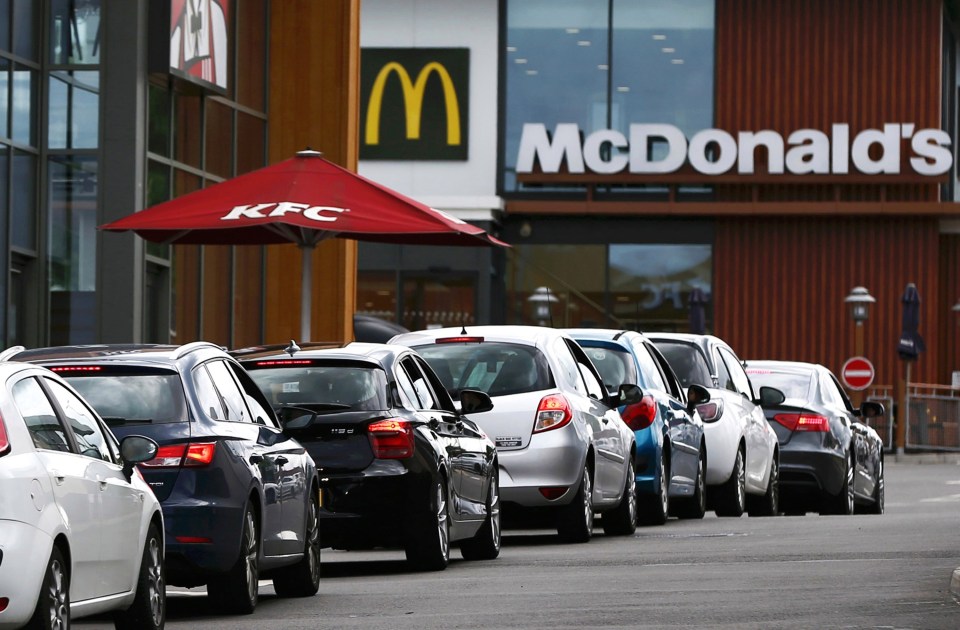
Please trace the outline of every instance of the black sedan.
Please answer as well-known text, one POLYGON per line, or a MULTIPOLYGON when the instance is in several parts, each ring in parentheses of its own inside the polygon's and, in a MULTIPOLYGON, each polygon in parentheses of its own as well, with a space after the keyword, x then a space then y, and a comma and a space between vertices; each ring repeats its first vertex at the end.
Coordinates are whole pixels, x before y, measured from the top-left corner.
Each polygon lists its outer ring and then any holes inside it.
POLYGON ((787 361, 748 361, 746 370, 755 385, 778 388, 786 398, 778 405, 764 405, 766 418, 777 434, 780 445, 780 472, 781 506, 786 513, 800 514, 808 510, 816 510, 823 514, 851 514, 855 511, 878 514, 884 511, 883 443, 876 431, 858 419, 864 417, 875 417, 884 414, 883 406, 875 402, 865 402, 856 410, 832 372, 822 365, 787 361))
MULTIPOLYGON (((339 549, 402 547, 412 565, 423 570, 440 570, 448 566, 451 543, 458 543, 464 559, 493 559, 500 551, 500 509, 496 445, 455 404, 430 366, 411 348, 383 344, 353 343, 341 348, 321 345, 252 348, 234 352, 278 412, 286 432, 303 444, 316 463, 321 485, 321 545, 339 549)), ((492 409, 492 401, 484 392, 468 390, 459 395, 463 411, 480 413, 492 409)))

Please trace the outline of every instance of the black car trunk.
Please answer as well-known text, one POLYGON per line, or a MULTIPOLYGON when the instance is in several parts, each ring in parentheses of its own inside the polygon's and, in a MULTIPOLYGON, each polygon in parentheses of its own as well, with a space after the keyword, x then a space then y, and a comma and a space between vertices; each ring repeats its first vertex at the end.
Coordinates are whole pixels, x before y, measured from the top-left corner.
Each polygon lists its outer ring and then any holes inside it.
POLYGON ((375 459, 366 428, 373 422, 391 417, 390 411, 341 411, 328 409, 332 405, 298 405, 281 410, 281 417, 285 418, 285 432, 300 442, 312 457, 319 471, 327 473, 357 472, 366 469, 375 459))

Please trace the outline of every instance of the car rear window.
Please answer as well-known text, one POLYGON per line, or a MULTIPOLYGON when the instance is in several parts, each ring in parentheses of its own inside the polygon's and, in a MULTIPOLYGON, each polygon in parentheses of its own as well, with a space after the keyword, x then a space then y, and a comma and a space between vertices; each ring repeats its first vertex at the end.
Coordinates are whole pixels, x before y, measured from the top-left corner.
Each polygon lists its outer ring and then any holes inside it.
POLYGON ((638 384, 638 379, 635 364, 630 354, 625 350, 602 347, 591 347, 588 342, 581 342, 584 351, 598 370, 609 394, 618 393, 620 385, 627 383, 638 384))
POLYGON ((555 386, 546 358, 539 350, 532 346, 502 342, 445 343, 416 347, 418 352, 434 370, 454 399, 462 389, 475 389, 486 392, 491 396, 506 395, 546 390, 555 386))
POLYGON ((781 390, 786 398, 806 401, 811 399, 814 389, 813 373, 805 373, 778 371, 762 368, 747 368, 747 372, 756 390, 763 386, 773 387, 781 390))
POLYGON ((314 363, 306 366, 288 366, 248 369, 250 375, 274 407, 286 405, 332 405, 341 409, 364 410, 386 410, 386 378, 383 370, 373 366, 325 365, 314 363))
POLYGON ((113 425, 146 421, 155 424, 183 422, 189 421, 183 387, 178 373, 173 371, 144 370, 140 371, 129 369, 113 372, 105 370, 98 372, 60 372, 61 376, 74 387, 107 422, 113 425))
POLYGON ((694 384, 706 387, 715 387, 708 365, 702 351, 695 345, 682 342, 662 341, 656 341, 655 344, 674 371, 684 388, 694 384))

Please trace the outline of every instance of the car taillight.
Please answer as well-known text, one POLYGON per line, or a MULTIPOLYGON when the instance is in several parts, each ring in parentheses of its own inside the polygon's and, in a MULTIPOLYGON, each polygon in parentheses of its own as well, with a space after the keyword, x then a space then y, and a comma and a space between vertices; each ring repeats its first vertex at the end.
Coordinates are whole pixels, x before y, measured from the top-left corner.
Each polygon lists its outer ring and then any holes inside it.
POLYGON ((645 395, 638 402, 626 407, 621 415, 624 422, 634 431, 645 429, 651 425, 656 417, 657 413, 657 408, 656 403, 652 395, 645 395))
POLYGON ((774 420, 788 429, 792 431, 825 432, 829 431, 829 421, 826 417, 814 414, 798 413, 782 413, 774 415, 774 420))
POLYGON ((533 433, 537 433, 561 428, 570 422, 572 418, 572 414, 570 406, 567 400, 561 394, 551 394, 542 398, 537 409, 535 422, 533 433))
POLYGON ((161 446, 154 458, 139 465, 149 468, 172 467, 200 467, 209 465, 213 460, 216 449, 216 443, 191 443, 187 444, 177 444, 161 446))
POLYGON ((717 420, 722 416, 723 410, 723 400, 714 400, 709 402, 697 405, 697 409, 701 417, 704 422, 713 422, 717 420))
POLYGON ((484 337, 480 336, 456 336, 452 337, 447 337, 437 338, 435 341, 436 344, 454 343, 481 343, 484 341, 484 337))
POLYGON ((11 449, 10 443, 7 434, 4 422, 2 417, 0 417, 0 457, 8 453, 11 449))
POLYGON ((392 418, 377 421, 368 425, 367 430, 374 456, 379 459, 401 459, 413 457, 415 445, 413 429, 407 420, 392 418))
POLYGON ((9 598, 4 597, 0 597, 0 612, 3 612, 8 606, 9 602, 9 598))

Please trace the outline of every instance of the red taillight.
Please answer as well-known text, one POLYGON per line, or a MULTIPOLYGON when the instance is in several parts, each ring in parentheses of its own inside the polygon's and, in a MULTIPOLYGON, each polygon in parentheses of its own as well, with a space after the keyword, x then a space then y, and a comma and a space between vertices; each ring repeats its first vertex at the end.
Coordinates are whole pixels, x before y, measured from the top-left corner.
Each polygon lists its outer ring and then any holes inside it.
POLYGON ((657 412, 657 405, 652 395, 644 395, 640 401, 626 407, 621 415, 622 419, 632 430, 636 431, 644 429, 650 426, 656 418, 657 412))
POLYGON ((9 598, 4 597, 0 597, 0 612, 3 612, 8 606, 9 602, 9 598))
POLYGON ((559 487, 540 487, 539 490, 543 497, 550 501, 555 500, 563 496, 567 490, 567 486, 561 486, 559 487))
POLYGON ((701 417, 704 422, 713 422, 719 419, 723 412, 723 400, 714 400, 709 402, 697 405, 697 409, 701 417))
POLYGON ((413 457, 415 446, 413 428, 407 420, 391 418, 378 421, 368 425, 367 430, 374 456, 379 459, 401 459, 413 457))
POLYGON ((481 343, 484 341, 484 337, 480 336, 457 336, 453 337, 436 338, 435 343, 439 344, 446 343, 481 343))
POLYGON ((199 467, 209 465, 213 460, 216 449, 216 443, 192 443, 190 444, 177 444, 161 446, 153 459, 143 463, 140 465, 148 468, 171 467, 199 467))
POLYGON ((539 404, 535 419, 535 423, 533 433, 537 433, 561 428, 570 422, 572 418, 572 414, 570 406, 567 400, 561 394, 551 394, 542 398, 539 404))
POLYGON ((59 373, 88 372, 97 372, 103 369, 99 366, 58 366, 54 367, 50 367, 51 371, 59 373))
POLYGON ((303 360, 287 359, 285 360, 267 360, 254 362, 255 367, 279 367, 301 365, 312 365, 312 360, 303 360))
POLYGON ((1 416, 0 418, 0 456, 7 454, 11 449, 10 443, 7 435, 5 425, 1 416))
POLYGON ((826 417, 819 415, 803 413, 782 413, 774 415, 773 419, 788 429, 792 431, 825 432, 829 431, 829 421, 826 417))
POLYGON ((187 544, 204 544, 213 543, 212 539, 208 537, 188 536, 175 536, 175 540, 180 543, 187 544))

